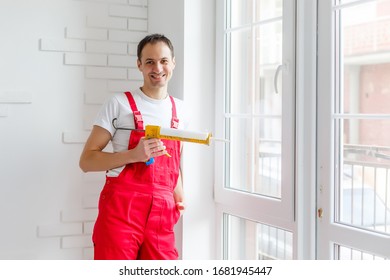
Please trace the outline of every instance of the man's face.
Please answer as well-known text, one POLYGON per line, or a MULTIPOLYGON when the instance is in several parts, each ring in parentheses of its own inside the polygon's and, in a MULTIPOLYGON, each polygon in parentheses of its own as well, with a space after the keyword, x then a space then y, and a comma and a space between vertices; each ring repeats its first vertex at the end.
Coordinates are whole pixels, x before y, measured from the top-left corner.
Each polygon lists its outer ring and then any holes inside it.
POLYGON ((152 88, 158 88, 165 87, 170 79, 172 75, 173 70, 175 67, 175 61, 172 57, 171 52, 168 46, 163 42, 158 42, 154 44, 150 43, 146 44, 142 51, 141 56, 141 61, 137 60, 137 64, 139 69, 142 73, 144 78, 144 86, 152 88))

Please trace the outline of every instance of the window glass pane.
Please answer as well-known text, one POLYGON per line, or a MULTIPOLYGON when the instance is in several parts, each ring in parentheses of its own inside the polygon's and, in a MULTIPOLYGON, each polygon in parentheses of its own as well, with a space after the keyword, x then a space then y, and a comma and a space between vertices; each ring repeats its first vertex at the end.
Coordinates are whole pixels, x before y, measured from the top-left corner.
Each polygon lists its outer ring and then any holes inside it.
POLYGON ((389 158, 385 155, 390 148, 390 115, 388 119, 345 119, 343 123, 343 131, 344 145, 357 145, 358 147, 365 148, 367 151, 360 151, 360 155, 356 150, 356 154, 351 154, 354 158, 375 163, 389 164, 389 158))
MULTIPOLYGON (((365 0, 334 0, 336 6, 338 5, 353 4, 355 3, 359 4, 359 2, 367 1, 365 0)), ((374 2, 378 2, 379 6, 380 5, 384 4, 386 8, 388 6, 382 2, 386 2, 388 0, 371 0, 374 2)), ((383 7, 380 6, 380 10, 383 10, 383 7)), ((371 14, 367 13, 367 17, 366 18, 371 14)), ((364 18, 360 19, 363 20, 364 20, 364 18)), ((368 9, 367 12, 369 12, 368 9)))
POLYGON ((345 65, 344 72, 344 112, 354 114, 362 113, 371 114, 390 114, 390 108, 390 84, 388 81, 390 74, 390 63, 379 63, 381 64, 353 65, 345 65))
POLYGON ((254 9, 253 6, 253 0, 228 0, 228 20, 230 20, 230 25, 228 22, 228 27, 232 28, 237 27, 244 25, 249 24, 252 22, 252 14, 254 9))
POLYGON ((388 82, 390 74, 390 1, 374 1, 346 8, 341 11, 340 16, 342 32, 342 48, 343 52, 342 59, 344 69, 343 102, 343 107, 344 113, 351 113, 390 114, 390 83, 388 82))
MULTIPOLYGON (((282 64, 282 22, 280 21, 270 23, 258 26, 255 29, 256 38, 255 43, 256 54, 255 69, 256 80, 255 83, 255 99, 253 111, 258 114, 274 114, 281 115, 282 111, 282 95, 276 93, 275 84, 274 85, 277 67, 282 64)), ((282 93, 282 71, 281 71, 276 84, 279 93, 282 93)), ((282 127, 275 127, 279 131, 282 127)))
POLYGON ((225 259, 234 260, 253 260, 276 259, 288 260, 292 258, 293 253, 292 248, 293 236, 291 232, 264 224, 258 223, 242 218, 226 214, 224 216, 225 241, 224 244, 228 245, 225 249, 225 259))
MULTIPOLYGON (((276 72, 282 61, 282 20, 278 18, 260 24, 254 25, 250 28, 235 30, 228 32, 226 37, 227 47, 227 66, 226 87, 228 92, 225 111, 231 115, 226 121, 227 137, 230 141, 227 149, 226 166, 227 176, 225 181, 227 187, 252 193, 281 198, 281 171, 282 99, 282 70, 275 79, 276 72), (275 90, 275 82, 278 89, 279 95, 275 90)), ((258 1, 257 4, 263 4, 276 9, 274 1, 258 1)))
POLYGON ((274 128, 281 126, 281 119, 277 117, 273 118, 231 118, 228 123, 230 133, 229 137, 230 141, 228 148, 229 159, 228 172, 230 180, 227 181, 227 187, 244 191, 273 197, 277 198, 281 198, 281 135, 280 130, 274 128))
MULTIPOLYGON (((228 38, 229 42, 228 49, 230 50, 228 60, 229 76, 227 80, 227 86, 230 90, 230 97, 228 105, 227 112, 234 114, 249 114, 253 113, 270 114, 281 114, 281 94, 276 94, 274 82, 276 71, 282 60, 282 25, 281 20, 263 25, 254 28, 256 36, 255 45, 256 54, 253 53, 252 31, 248 29, 232 32, 228 38), (254 74, 257 78, 253 84, 253 78, 254 74), (255 60, 252 58, 255 54, 255 60)), ((282 73, 281 71, 277 81, 278 92, 282 93, 282 73)))
POLYGON ((256 134, 254 138, 256 139, 255 145, 256 155, 259 154, 255 159, 255 193, 277 198, 281 198, 281 179, 282 175, 281 156, 281 129, 276 129, 281 127, 281 118, 265 118, 255 120, 257 130, 254 130, 256 134))
POLYGON ((256 5, 255 14, 255 20, 258 21, 263 21, 271 18, 280 17, 282 16, 283 5, 283 1, 281 0, 255 0, 256 5))
POLYGON ((342 173, 340 177, 339 202, 340 206, 339 217, 339 221, 348 224, 384 233, 390 233, 390 148, 387 143, 390 143, 390 120, 369 120, 351 119, 342 121, 344 134, 343 132, 344 143, 342 151, 343 156, 342 173))
POLYGON ((230 92, 230 97, 227 110, 225 111, 232 113, 252 113, 253 93, 252 81, 253 73, 252 34, 251 29, 244 30, 232 32, 230 35, 230 53, 228 58, 229 64, 229 70, 230 77, 227 81, 230 92))
POLYGON ((335 259, 340 260, 385 260, 387 259, 373 254, 362 251, 335 244, 335 259))
MULTIPOLYGON (((390 1, 377 0, 377 1, 362 2, 358 5, 344 6, 340 12, 340 35, 341 68, 342 78, 340 83, 342 91, 339 102, 341 112, 347 115, 337 123, 338 128, 340 163, 334 166, 341 166, 338 176, 338 210, 337 220, 345 224, 379 232, 390 234, 390 178, 389 174, 390 162, 390 118, 382 117, 371 118, 368 114, 390 114, 390 86, 387 80, 390 73, 390 1), (348 114, 360 114, 359 118, 348 118, 348 114)), ((348 3, 342 0, 341 4, 348 3)))
POLYGON ((227 187, 228 187, 245 191, 252 192, 253 188, 253 170, 252 172, 253 165, 254 153, 252 135, 252 121, 248 118, 238 118, 234 119, 228 119, 228 123, 230 133, 228 137, 230 141, 228 147, 229 160, 226 162, 228 171, 227 174, 227 187))

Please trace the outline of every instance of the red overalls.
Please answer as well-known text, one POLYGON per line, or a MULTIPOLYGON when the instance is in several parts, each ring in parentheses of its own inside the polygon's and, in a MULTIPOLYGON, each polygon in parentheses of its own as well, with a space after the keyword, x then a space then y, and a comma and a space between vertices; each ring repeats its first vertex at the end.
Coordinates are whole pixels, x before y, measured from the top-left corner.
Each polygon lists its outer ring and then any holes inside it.
MULTIPOLYGON (((173 228, 180 216, 180 212, 176 207, 173 196, 173 191, 178 181, 180 158, 180 141, 163 140, 167 151, 172 157, 162 156, 156 158, 153 164, 147 165, 143 162, 127 164, 118 177, 106 177, 106 182, 99 199, 99 214, 94 227, 93 238, 95 259, 152 259, 156 260, 165 259, 177 259, 178 255, 175 245, 175 240, 173 228)), ((144 129, 142 117, 130 92, 125 92, 134 115, 135 129, 144 129)), ((131 132, 128 149, 134 149, 145 133, 136 130, 131 132)), ((174 100, 170 96, 172 105, 172 115, 171 128, 178 128, 178 122, 174 100)))

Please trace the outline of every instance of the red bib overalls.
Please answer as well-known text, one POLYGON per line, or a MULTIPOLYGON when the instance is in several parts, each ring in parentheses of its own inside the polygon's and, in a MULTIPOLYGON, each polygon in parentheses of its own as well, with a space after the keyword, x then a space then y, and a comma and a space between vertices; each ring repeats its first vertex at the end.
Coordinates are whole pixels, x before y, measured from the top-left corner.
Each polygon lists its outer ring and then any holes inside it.
MULTIPOLYGON (((180 141, 163 140, 167 150, 171 157, 164 156, 156 157, 154 164, 147 165, 143 162, 128 164, 117 177, 106 177, 106 182, 100 195, 99 204, 99 213, 95 225, 93 234, 94 254, 94 259, 152 259, 156 260, 169 259, 177 259, 178 255, 175 245, 175 240, 173 228, 180 216, 180 212, 176 208, 173 196, 173 191, 178 181, 180 158, 180 141)), ((142 117, 130 92, 125 92, 134 115, 135 129, 144 129, 142 117)), ((128 149, 134 149, 145 133, 136 130, 131 132, 128 149)), ((172 105, 172 115, 171 128, 178 128, 178 122, 174 100, 170 96, 172 105)))

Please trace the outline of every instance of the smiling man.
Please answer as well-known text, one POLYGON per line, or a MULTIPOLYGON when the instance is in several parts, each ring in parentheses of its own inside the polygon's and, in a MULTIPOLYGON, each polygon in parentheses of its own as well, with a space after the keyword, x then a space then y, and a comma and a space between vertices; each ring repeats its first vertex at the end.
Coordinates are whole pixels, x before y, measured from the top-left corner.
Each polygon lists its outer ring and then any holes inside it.
POLYGON ((144 84, 141 89, 149 97, 156 99, 165 99, 168 93, 167 89, 169 80, 171 79, 173 70, 175 67, 174 51, 171 42, 163 37, 158 37, 162 40, 157 40, 155 36, 153 36, 145 40, 141 41, 138 47, 137 54, 138 58, 137 63, 138 68, 142 72, 144 79, 144 84))
POLYGON ((172 76, 175 65, 174 51, 171 41, 162 34, 151 34, 140 41, 137 51, 137 65, 143 76, 143 85, 139 88, 120 94, 116 94, 107 100, 98 114, 91 132, 80 158, 80 167, 84 172, 97 171, 106 171, 106 181, 99 198, 99 212, 93 232, 94 259, 178 259, 178 254, 176 248, 173 228, 184 209, 184 202, 180 167, 181 145, 178 141, 154 139, 145 139, 143 130, 146 125, 155 125, 172 128, 186 128, 187 124, 182 101, 169 95, 168 84, 172 76), (108 152, 104 150, 111 140, 113 152, 108 152), (153 164, 146 164, 151 158, 155 159, 153 164))

